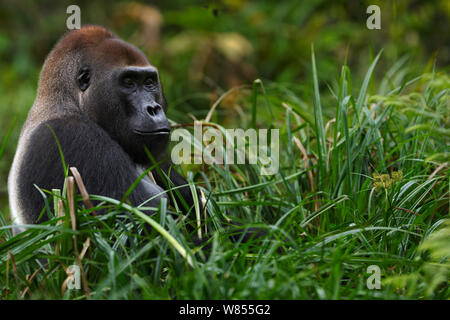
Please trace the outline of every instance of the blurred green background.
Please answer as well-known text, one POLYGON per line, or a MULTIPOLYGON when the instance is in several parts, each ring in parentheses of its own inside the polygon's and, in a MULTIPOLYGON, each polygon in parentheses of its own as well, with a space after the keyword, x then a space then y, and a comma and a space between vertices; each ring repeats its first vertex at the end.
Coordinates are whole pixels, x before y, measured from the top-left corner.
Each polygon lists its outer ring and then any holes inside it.
MULTIPOLYGON (((122 38, 138 47, 148 55, 152 63, 159 68, 169 106, 169 118, 179 122, 190 122, 189 114, 197 118, 204 117, 212 104, 222 93, 237 85, 250 84, 258 77, 266 83, 276 82, 293 86, 299 96, 309 99, 306 90, 311 81, 310 58, 312 42, 315 48, 319 77, 325 85, 335 82, 348 51, 348 63, 356 79, 365 73, 371 60, 380 50, 385 49, 374 77, 381 79, 387 69, 397 62, 406 72, 417 75, 432 68, 434 61, 440 70, 448 70, 450 56, 448 23, 450 16, 450 0, 424 1, 312 1, 249 1, 237 0, 215 1, 144 1, 140 2, 120 1, 30 1, 0 0, 0 142, 4 139, 10 127, 15 125, 0 161, 0 211, 7 212, 7 177, 21 127, 34 100, 40 68, 46 56, 61 35, 66 32, 67 6, 76 3, 81 9, 81 24, 98 24, 106 26, 122 38), (381 7, 381 30, 367 30, 366 25, 366 7, 375 3, 381 7)), ((220 112, 221 122, 232 127, 236 112, 226 112, 227 104, 224 100, 225 111, 220 112)))

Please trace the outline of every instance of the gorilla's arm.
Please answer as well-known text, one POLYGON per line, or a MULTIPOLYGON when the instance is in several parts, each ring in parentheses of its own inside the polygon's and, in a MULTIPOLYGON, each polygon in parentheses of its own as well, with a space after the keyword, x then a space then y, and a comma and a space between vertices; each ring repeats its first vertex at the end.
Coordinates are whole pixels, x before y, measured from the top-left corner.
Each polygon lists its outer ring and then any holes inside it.
MULTIPOLYGON (((40 125, 31 133, 18 175, 19 190, 28 197, 21 199, 23 212, 26 213, 28 222, 35 223, 41 210, 45 205, 41 194, 33 185, 49 190, 56 188, 62 189, 64 181, 64 172, 62 162, 54 134, 58 137, 67 167, 75 166, 80 173, 86 186, 87 190, 90 194, 102 195, 116 199, 121 199, 129 188, 138 177, 135 164, 125 152, 101 127, 84 117, 67 117, 59 119, 54 119, 40 125)), ((144 201, 162 192, 161 188, 154 184, 141 181, 130 195, 129 199, 133 205, 139 205, 144 201)), ((148 206, 156 206, 160 202, 157 196, 148 206)))
MULTIPOLYGON (((187 181, 176 171, 173 165, 170 161, 166 161, 159 165, 159 170, 157 169, 152 170, 152 174, 154 178, 156 183, 161 187, 167 191, 173 183, 173 193, 178 204, 181 210, 185 213, 193 212, 194 208, 194 202, 191 190, 189 186, 187 181), (171 184, 167 181, 166 176, 170 178, 171 184), (177 194, 176 189, 180 195, 177 194), (186 206, 183 205, 185 202, 186 206)), ((202 211, 202 204, 199 200, 200 211, 202 211)), ((197 190, 198 199, 200 199, 199 195, 197 190)), ((171 203, 172 201, 171 197, 170 199, 171 203)))

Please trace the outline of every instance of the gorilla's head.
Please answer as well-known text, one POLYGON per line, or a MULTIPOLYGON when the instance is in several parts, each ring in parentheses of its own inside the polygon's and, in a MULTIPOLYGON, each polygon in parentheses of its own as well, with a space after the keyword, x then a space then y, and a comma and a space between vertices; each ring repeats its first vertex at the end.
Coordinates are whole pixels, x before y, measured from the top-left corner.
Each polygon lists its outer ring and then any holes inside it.
MULTIPOLYGON (((158 70, 152 65, 142 52, 133 46, 121 40, 105 28, 97 26, 86 26, 80 29, 70 32, 58 43, 47 60, 59 59, 57 66, 48 72, 65 72, 64 78, 66 83, 53 84, 45 83, 41 85, 47 88, 47 95, 49 90, 64 90, 72 99, 72 103, 77 106, 71 112, 80 112, 102 127, 132 158, 137 163, 148 163, 149 159, 145 151, 145 146, 157 160, 164 154, 169 140, 170 126, 165 114, 167 106, 161 85, 158 70)), ((41 82, 46 79, 41 75, 41 82)), ((43 75, 46 71, 44 66, 43 75)))

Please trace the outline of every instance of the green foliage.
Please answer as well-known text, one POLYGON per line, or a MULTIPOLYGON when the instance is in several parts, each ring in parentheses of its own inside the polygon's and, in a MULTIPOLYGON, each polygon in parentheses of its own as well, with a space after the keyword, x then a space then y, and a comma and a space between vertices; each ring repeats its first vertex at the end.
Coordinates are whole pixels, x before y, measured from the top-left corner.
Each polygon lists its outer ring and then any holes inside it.
MULTIPOLYGON (((321 86, 335 84, 337 68, 346 58, 357 80, 361 79, 374 54, 384 48, 384 58, 379 70, 384 70, 396 62, 397 77, 420 74, 430 58, 437 56, 437 68, 448 68, 450 60, 449 34, 439 30, 447 30, 450 11, 447 0, 419 2, 410 0, 392 1, 360 1, 356 2, 307 0, 303 1, 289 0, 282 3, 267 1, 224 0, 206 4, 198 1, 185 2, 180 0, 152 2, 108 1, 78 1, 22 0, 0 2, 0 120, 1 136, 16 117, 17 123, 0 165, 0 207, 5 207, 6 179, 21 127, 35 97, 38 75, 45 57, 62 34, 66 32, 67 5, 79 4, 82 24, 100 24, 106 26, 144 51, 161 72, 171 118, 179 122, 186 121, 186 112, 200 118, 204 117, 217 97, 236 85, 248 84, 258 77, 266 83, 301 84, 295 90, 304 100, 308 86, 312 83, 310 57, 311 42, 321 63, 317 67, 317 75, 323 82, 321 86), (373 3, 381 7, 382 30, 368 30, 366 26, 366 8, 373 3)), ((226 126, 235 126, 232 112, 229 108, 221 111, 220 117, 227 118, 226 126)), ((389 76, 382 78, 383 87, 389 89, 393 85, 389 76)), ((333 110, 325 109, 324 113, 330 117, 333 110)), ((381 80, 383 74, 375 75, 381 80)), ((381 95, 389 91, 380 90, 381 95)))
MULTIPOLYGON (((6 179, 21 127, 36 95, 38 74, 46 54, 65 30, 66 7, 74 1, 24 1, 0 3, 0 233, 0 299, 86 299, 87 290, 67 290, 68 266, 81 263, 91 299, 449 299, 449 232, 448 215, 449 193, 449 67, 450 57, 448 26, 450 8, 446 0, 425 2, 409 1, 288 1, 284 2, 227 0, 205 6, 177 1, 157 2, 158 9, 144 2, 79 1, 83 23, 103 24, 144 51, 160 70, 169 106, 169 115, 174 124, 190 122, 190 117, 205 119, 214 105, 215 110, 202 123, 222 131, 229 128, 280 128, 280 171, 272 176, 261 175, 261 165, 183 165, 191 190, 194 184, 201 190, 207 203, 205 212, 199 212, 198 201, 188 218, 179 213, 180 203, 173 207, 161 204, 150 217, 124 200, 89 195, 100 204, 91 209, 77 192, 73 201, 65 186, 62 191, 42 190, 49 220, 13 237, 8 212, 6 179), (261 227, 269 231, 264 237, 244 243, 229 241, 236 231, 235 220, 244 224, 240 228, 261 227), (367 5, 379 4, 382 16, 382 29, 378 31, 365 28, 367 5), (378 265, 382 271, 382 290, 369 290, 366 285, 368 265, 378 265), (200 234, 207 237, 210 249, 205 253, 191 241, 200 234), (76 221, 72 227, 71 203, 76 221), (91 214, 104 209, 104 216, 91 214)), ((194 140, 195 148, 201 149, 203 142, 194 140)))
POLYGON ((435 231, 428 236, 418 248, 418 252, 423 254, 415 259, 421 264, 415 271, 409 274, 403 275, 392 276, 386 279, 386 283, 394 286, 397 290, 401 290, 411 297, 416 296, 419 291, 425 298, 433 297, 436 291, 441 291, 445 293, 444 297, 448 297, 450 293, 448 285, 448 280, 450 277, 450 251, 449 247, 450 239, 450 221, 448 219, 436 221, 434 228, 439 226, 439 230, 435 231))
MULTIPOLYGON (((101 201, 97 207, 90 208, 75 194, 74 206, 76 221, 73 228, 70 216, 70 196, 46 192, 62 202, 62 215, 56 214, 60 209, 46 208, 51 220, 12 237, 10 224, 3 220, 0 229, 0 289, 3 298, 45 298, 86 299, 88 290, 63 290, 68 277, 66 270, 69 265, 80 263, 83 267, 90 298, 110 299, 367 299, 448 298, 448 224, 443 222, 448 213, 448 178, 447 163, 426 159, 444 151, 450 140, 446 135, 435 136, 432 131, 410 130, 411 124, 437 125, 421 113, 406 113, 390 101, 400 101, 414 92, 419 100, 434 101, 436 109, 448 102, 449 96, 433 90, 433 78, 416 90, 419 78, 409 81, 398 76, 396 87, 382 99, 366 92, 376 60, 369 67, 356 99, 352 94, 350 69, 345 65, 336 88, 323 92, 318 91, 320 79, 313 68, 312 101, 304 101, 287 87, 275 84, 265 87, 262 81, 256 86, 241 89, 233 98, 249 112, 241 117, 242 124, 253 124, 257 127, 281 128, 280 172, 272 176, 260 175, 261 165, 204 165, 188 168, 190 186, 194 180, 207 199, 205 214, 193 208, 190 217, 183 217, 176 206, 167 208, 163 203, 150 218, 142 213, 142 207, 134 208, 122 201, 91 195, 91 199, 101 201), (244 243, 229 241, 235 232, 234 221, 243 223, 241 229, 258 226, 268 231, 264 237, 244 243), (367 267, 376 264, 382 269, 382 290, 370 290, 366 287, 367 267), (193 236, 201 233, 188 227, 199 225, 211 248, 205 252, 192 243, 193 236), (322 109, 337 107, 337 118, 317 120, 322 109), (107 214, 94 216, 92 211, 106 210, 107 214), (326 148, 320 159, 321 144, 326 148), (258 108, 257 118, 250 110, 258 108), (76 250, 83 243, 86 250, 76 250)), ((220 123, 203 121, 203 125, 225 130, 220 123)), ((220 98, 215 113, 226 106, 226 96, 220 98)), ((194 148, 202 148, 202 141, 194 141, 194 148)))

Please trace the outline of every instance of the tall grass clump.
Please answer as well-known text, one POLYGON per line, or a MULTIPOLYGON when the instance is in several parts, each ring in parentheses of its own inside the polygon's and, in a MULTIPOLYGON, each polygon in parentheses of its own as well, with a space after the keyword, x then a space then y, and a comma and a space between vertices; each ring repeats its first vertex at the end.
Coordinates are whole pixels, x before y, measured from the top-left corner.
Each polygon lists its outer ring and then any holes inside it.
MULTIPOLYGON (((122 199, 114 199, 88 194, 79 175, 68 169, 64 190, 42 190, 46 205, 42 213, 50 218, 46 223, 31 226, 23 233, 13 236, 10 223, 2 218, 0 230, 0 294, 3 299, 284 299, 449 299, 449 252, 450 244, 448 214, 449 202, 449 97, 450 77, 433 69, 415 77, 396 65, 379 80, 373 75, 382 54, 376 56, 361 81, 356 84, 348 66, 344 63, 335 82, 322 84, 317 74, 315 54, 311 52, 312 85, 267 83, 258 79, 252 85, 232 89, 221 97, 201 123, 225 131, 220 121, 221 103, 226 100, 237 115, 236 128, 280 128, 280 168, 275 175, 261 175, 261 164, 220 164, 183 166, 192 190, 195 185, 201 192, 188 216, 180 214, 181 203, 171 207, 164 200, 151 216, 144 215, 145 204, 135 208, 122 199), (369 265, 377 265, 382 273, 381 289, 369 289, 366 284, 369 265), (254 227, 267 230, 264 236, 244 242, 236 231, 254 227), (71 277, 70 265, 81 267, 81 290, 68 290, 67 285, 71 277), (192 240, 199 237, 205 240, 200 247, 192 240), (199 202, 205 203, 205 210, 200 212, 199 202)), ((200 150, 205 144, 192 135, 193 146, 200 150)), ((194 124, 173 125, 189 128, 194 124)))

